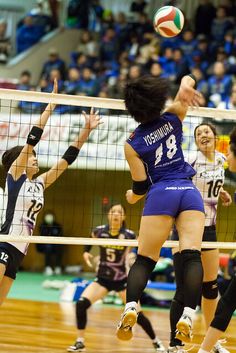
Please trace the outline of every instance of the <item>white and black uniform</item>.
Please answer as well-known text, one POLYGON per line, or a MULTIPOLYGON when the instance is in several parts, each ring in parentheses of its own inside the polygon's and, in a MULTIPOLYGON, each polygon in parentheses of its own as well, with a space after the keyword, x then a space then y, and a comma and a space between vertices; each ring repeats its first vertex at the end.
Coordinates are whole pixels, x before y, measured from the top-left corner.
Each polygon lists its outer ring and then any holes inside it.
MULTIPOLYGON (((44 185, 43 180, 39 177, 35 179, 31 180, 28 179, 26 173, 24 173, 15 181, 9 172, 7 175, 6 182, 4 200, 5 209, 4 212, 4 222, 2 225, 0 233, 0 241, 1 239, 1 234, 6 234, 17 237, 20 236, 28 236, 32 235, 35 226, 38 213, 42 209, 44 202, 44 185)), ((0 243, 0 262, 6 265, 6 270, 5 275, 14 279, 15 279, 17 271, 22 260, 27 252, 29 243, 10 242, 5 243, 0 243)))
MULTIPOLYGON (((197 171, 193 178, 193 182, 200 192, 202 196, 204 202, 205 214, 205 227, 203 237, 203 241, 217 241, 216 234, 216 224, 217 208, 220 190, 224 183, 225 179, 225 174, 224 165, 226 161, 226 157, 222 153, 215 151, 215 155, 214 160, 210 160, 206 158, 202 152, 198 151, 192 158, 191 156, 188 160, 189 164, 197 171)), ((174 240, 178 240, 178 236, 174 230, 172 238, 174 240)), ((211 250, 209 249, 201 249, 204 250, 211 250)))

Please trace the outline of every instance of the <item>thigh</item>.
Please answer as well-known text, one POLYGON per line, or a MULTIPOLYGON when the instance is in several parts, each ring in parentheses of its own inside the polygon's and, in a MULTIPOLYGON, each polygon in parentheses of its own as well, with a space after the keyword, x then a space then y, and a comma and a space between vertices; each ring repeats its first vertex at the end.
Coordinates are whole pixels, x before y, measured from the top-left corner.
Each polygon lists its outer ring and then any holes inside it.
POLYGON ((14 281, 12 278, 5 276, 4 276, 0 284, 0 305, 1 305, 7 296, 12 285, 14 281))
POLYGON ((217 277, 219 266, 219 250, 217 249, 213 249, 215 250, 203 251, 201 254, 203 268, 204 272, 204 276, 203 281, 206 282, 215 280, 217 277))
POLYGON ((173 224, 174 219, 170 216, 164 215, 157 216, 142 216, 141 221, 139 234, 138 241, 138 254, 151 258, 155 261, 157 261, 159 257, 160 250, 163 244, 167 239, 171 231, 173 224))
POLYGON ((176 220, 176 227, 178 232, 179 238, 179 245, 180 251, 187 249, 195 249, 200 250, 201 248, 202 238, 204 229, 205 221, 205 214, 200 211, 191 210, 185 211, 180 213, 176 220))
POLYGON ((92 282, 83 292, 80 297, 84 297, 88 299, 91 303, 92 304, 98 300, 103 298, 108 292, 108 290, 104 287, 100 285, 100 284, 96 282, 92 282))

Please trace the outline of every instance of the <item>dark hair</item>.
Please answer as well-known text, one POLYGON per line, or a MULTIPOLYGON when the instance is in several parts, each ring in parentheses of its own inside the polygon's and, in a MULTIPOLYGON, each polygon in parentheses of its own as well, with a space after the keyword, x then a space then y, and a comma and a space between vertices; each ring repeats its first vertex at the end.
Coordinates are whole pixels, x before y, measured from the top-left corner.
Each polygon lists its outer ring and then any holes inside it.
MULTIPOLYGON (((17 159, 21 152, 24 147, 25 146, 16 146, 10 149, 5 151, 2 156, 2 164, 6 172, 8 172, 11 166, 16 159, 17 159)), ((34 150, 33 149, 33 153, 36 157, 36 154, 34 150)))
POLYGON ((230 136, 230 149, 233 153, 236 158, 236 128, 235 128, 231 131, 230 136))
POLYGON ((126 84, 124 92, 124 98, 126 107, 131 116, 139 123, 147 123, 159 118, 160 114, 164 107, 168 96, 169 86, 167 79, 153 77, 150 75, 146 75, 133 80, 126 84))
POLYGON ((8 172, 8 171, 15 160, 17 159, 21 152, 24 146, 16 146, 8 150, 6 150, 2 156, 2 163, 6 172, 8 172))
POLYGON ((218 134, 217 133, 215 126, 210 123, 206 122, 205 123, 203 122, 201 123, 197 126, 195 127, 194 132, 194 137, 196 140, 196 135, 197 129, 201 126, 208 126, 211 130, 216 138, 218 134))
POLYGON ((21 72, 21 76, 26 76, 31 77, 31 72, 27 70, 25 70, 21 72))

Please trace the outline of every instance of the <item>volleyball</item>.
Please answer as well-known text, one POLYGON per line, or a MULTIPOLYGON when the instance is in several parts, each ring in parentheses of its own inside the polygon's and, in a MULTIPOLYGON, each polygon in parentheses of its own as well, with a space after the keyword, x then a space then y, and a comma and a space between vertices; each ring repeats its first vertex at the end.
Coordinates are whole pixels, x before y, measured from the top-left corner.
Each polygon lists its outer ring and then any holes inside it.
POLYGON ((164 37, 173 37, 179 34, 183 28, 184 24, 184 16, 182 12, 177 7, 171 6, 165 6, 156 11, 156 12, 154 16, 154 20, 153 23, 155 31, 159 34, 164 37))

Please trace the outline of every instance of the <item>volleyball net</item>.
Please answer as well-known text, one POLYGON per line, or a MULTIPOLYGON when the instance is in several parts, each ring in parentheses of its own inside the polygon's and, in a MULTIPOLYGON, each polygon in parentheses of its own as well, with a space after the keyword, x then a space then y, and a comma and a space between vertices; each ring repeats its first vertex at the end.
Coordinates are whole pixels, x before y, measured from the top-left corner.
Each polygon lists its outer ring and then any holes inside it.
MULTIPOLYGON (((52 166, 63 154, 83 126, 84 118, 80 111, 89 112, 91 106, 98 109, 103 121, 102 125, 92 132, 87 142, 82 148, 78 158, 62 176, 45 192, 45 202, 44 209, 38 216, 37 224, 41 223, 44 213, 49 210, 54 212, 57 220, 62 226, 64 230, 64 237, 38 237, 39 231, 38 225, 36 228, 34 237, 19 237, 13 241, 36 243, 79 244, 103 245, 104 240, 88 238, 93 228, 99 225, 107 223, 107 213, 111 205, 120 203, 126 207, 126 226, 138 233, 139 224, 143 206, 143 201, 133 205, 127 205, 125 198, 126 190, 131 187, 131 178, 125 158, 123 149, 125 141, 138 124, 127 114, 123 101, 119 100, 58 94, 0 89, 1 110, 0 115, 0 158, 5 150, 18 145, 24 145, 28 134, 35 121, 45 108, 47 103, 56 103, 57 107, 49 119, 39 144, 35 147, 41 173, 52 166)), ((197 125, 203 122, 209 122, 216 127, 218 134, 217 150, 226 154, 229 141, 229 134, 235 124, 236 111, 205 108, 194 108, 189 110, 183 125, 183 149, 187 158, 191 153, 196 153, 196 147, 194 139, 194 130, 197 125)), ((217 219, 218 248, 235 249, 236 228, 235 205, 223 207, 219 201, 217 219)), ((236 177, 226 169, 225 187, 233 197, 236 181, 236 177)), ((105 239, 105 244, 135 246, 138 241, 116 240, 105 239)), ((0 174, 0 186, 4 188, 4 171, 1 165, 0 174)), ((1 234, 1 241, 8 241, 13 238, 1 234)), ((177 243, 172 241, 167 241, 165 245, 172 247, 177 243)), ((203 243, 203 247, 211 248, 212 244, 203 243)), ((217 184, 210 187, 217 192, 217 184)), ((4 197, 0 208, 4 208, 4 197)))

